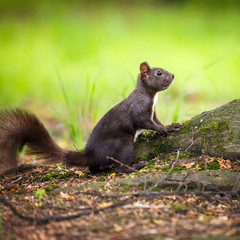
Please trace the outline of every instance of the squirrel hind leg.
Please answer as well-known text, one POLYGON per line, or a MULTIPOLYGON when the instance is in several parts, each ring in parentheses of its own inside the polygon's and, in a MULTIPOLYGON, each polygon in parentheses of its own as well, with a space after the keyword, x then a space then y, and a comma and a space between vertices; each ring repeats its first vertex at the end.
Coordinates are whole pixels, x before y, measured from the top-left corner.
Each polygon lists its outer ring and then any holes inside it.
POLYGON ((124 145, 124 147, 122 147, 121 151, 117 153, 116 158, 118 161, 123 163, 125 165, 122 165, 116 162, 114 163, 115 167, 115 172, 130 173, 137 171, 132 168, 134 167, 130 167, 132 160, 134 151, 134 147, 132 142, 127 143, 129 144, 124 145))
POLYGON ((92 173, 90 174, 94 174, 102 172, 102 170, 97 166, 91 166, 93 165, 89 166, 89 171, 92 173))

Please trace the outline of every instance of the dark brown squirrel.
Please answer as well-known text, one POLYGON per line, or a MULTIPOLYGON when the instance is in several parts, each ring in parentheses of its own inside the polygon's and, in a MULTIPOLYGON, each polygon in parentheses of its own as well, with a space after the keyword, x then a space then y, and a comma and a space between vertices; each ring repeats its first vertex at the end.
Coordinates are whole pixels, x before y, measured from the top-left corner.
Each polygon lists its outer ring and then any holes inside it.
POLYGON ((138 76, 136 87, 126 99, 119 103, 106 113, 97 124, 90 135, 85 148, 81 151, 75 151, 65 150, 59 147, 54 141, 44 126, 35 115, 24 110, 19 109, 5 110, 0 112, 0 172, 17 166, 17 160, 18 154, 26 144, 29 154, 36 154, 50 163, 62 162, 74 166, 87 166, 92 173, 103 171, 105 167, 114 164, 116 172, 131 172, 131 169, 119 164, 108 158, 113 158, 127 165, 130 165, 133 157, 134 147, 134 142, 139 132, 145 129, 157 131, 164 135, 171 131, 178 131, 181 124, 175 123, 165 126, 156 118, 155 105, 157 101, 157 92, 162 91, 168 88, 174 79, 174 75, 161 68, 151 68, 147 62, 140 63, 140 73, 138 76))

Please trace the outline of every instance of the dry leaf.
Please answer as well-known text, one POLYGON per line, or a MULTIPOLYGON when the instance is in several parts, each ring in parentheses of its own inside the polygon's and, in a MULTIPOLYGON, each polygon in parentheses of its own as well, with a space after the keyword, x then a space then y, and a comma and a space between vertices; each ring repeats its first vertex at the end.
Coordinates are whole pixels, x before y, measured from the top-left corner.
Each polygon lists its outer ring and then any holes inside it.
POLYGON ((60 195, 62 199, 68 200, 72 200, 72 196, 70 194, 62 192, 60 192, 60 195))

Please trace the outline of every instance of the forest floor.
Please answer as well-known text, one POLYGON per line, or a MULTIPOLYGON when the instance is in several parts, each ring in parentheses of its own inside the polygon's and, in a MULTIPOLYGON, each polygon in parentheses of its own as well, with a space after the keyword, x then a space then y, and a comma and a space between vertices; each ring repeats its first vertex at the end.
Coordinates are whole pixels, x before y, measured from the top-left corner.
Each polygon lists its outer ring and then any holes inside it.
POLYGON ((149 161, 145 167, 138 172, 130 174, 118 174, 111 172, 93 175, 85 168, 72 168, 61 165, 40 165, 19 170, 16 174, 11 173, 1 176, 0 185, 0 195, 12 206, 1 205, 0 222, 0 233, 1 239, 124 239, 195 239, 240 239, 240 205, 239 200, 240 186, 239 177, 240 163, 232 163, 228 160, 203 156, 193 156, 189 154, 163 154, 149 161), (221 179, 225 173, 230 173, 230 182, 221 179), (219 184, 208 182, 208 178, 222 182, 219 184), (207 177, 201 178, 202 174, 207 177))

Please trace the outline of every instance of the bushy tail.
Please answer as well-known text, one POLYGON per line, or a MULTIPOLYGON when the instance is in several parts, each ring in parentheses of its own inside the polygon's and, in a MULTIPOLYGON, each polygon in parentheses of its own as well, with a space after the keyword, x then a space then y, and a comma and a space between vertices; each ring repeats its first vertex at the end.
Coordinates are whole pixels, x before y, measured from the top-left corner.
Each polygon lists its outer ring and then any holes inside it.
POLYGON ((81 166, 85 166, 87 161, 84 152, 74 152, 65 150, 59 147, 54 141, 44 126, 35 115, 24 110, 17 109, 7 110, 0 112, 0 171, 4 171, 10 168, 16 167, 18 154, 20 153, 25 145, 27 146, 27 152, 31 154, 36 154, 40 157, 47 160, 49 162, 64 162, 68 164, 81 166), (73 156, 73 159, 70 157, 73 156))

